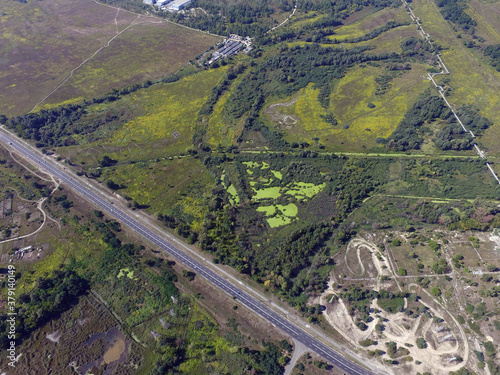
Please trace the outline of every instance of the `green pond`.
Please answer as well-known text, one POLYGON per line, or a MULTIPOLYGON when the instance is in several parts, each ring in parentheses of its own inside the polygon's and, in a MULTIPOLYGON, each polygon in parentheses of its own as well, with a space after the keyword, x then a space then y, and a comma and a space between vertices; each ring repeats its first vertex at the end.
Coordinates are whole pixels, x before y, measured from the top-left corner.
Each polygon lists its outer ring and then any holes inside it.
POLYGON ((266 199, 270 198, 273 199, 277 199, 280 195, 280 187, 270 187, 268 188, 261 189, 257 190, 254 189, 254 190, 256 194, 254 197, 256 199, 266 199))

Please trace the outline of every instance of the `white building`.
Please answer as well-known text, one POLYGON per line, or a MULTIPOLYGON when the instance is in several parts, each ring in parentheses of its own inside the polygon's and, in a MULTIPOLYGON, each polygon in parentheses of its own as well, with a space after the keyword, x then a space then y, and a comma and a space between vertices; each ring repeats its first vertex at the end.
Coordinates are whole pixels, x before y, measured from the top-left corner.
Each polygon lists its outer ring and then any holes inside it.
POLYGON ((175 0, 170 4, 169 8, 174 11, 178 11, 184 9, 185 6, 190 3, 191 0, 175 0))

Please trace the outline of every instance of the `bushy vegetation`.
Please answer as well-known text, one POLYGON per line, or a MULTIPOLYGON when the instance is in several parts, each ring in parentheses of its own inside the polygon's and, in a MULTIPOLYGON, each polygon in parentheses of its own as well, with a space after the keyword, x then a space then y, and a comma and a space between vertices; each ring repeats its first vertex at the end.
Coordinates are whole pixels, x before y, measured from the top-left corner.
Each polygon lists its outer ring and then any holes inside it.
MULTIPOLYGON (((254 3, 238 4, 222 2, 215 2, 203 0, 194 0, 189 5, 190 8, 203 8, 208 14, 193 16, 184 19, 184 17, 175 17, 176 20, 191 27, 203 30, 207 30, 215 34, 224 35, 234 34, 254 37, 262 35, 270 28, 272 24, 269 18, 275 11, 276 7, 270 6, 271 1, 263 0, 254 3)), ((286 1, 276 2, 277 10, 287 11, 291 10, 292 6, 290 2, 286 1)))
MULTIPOLYGON (((261 0, 248 4, 237 4, 218 1, 195 0, 187 8, 201 8, 207 13, 186 17, 179 14, 169 15, 168 13, 162 15, 182 24, 221 35, 235 34, 260 38, 260 42, 265 44, 269 40, 273 40, 265 33, 274 26, 271 16, 277 12, 291 12, 294 6, 293 1, 261 0)), ((346 17, 353 11, 360 10, 365 6, 372 5, 378 7, 398 6, 397 0, 370 0, 366 1, 356 0, 355 1, 325 2, 305 1, 297 4, 299 9, 303 11, 318 11, 327 15, 315 22, 313 27, 317 29, 341 25, 341 20, 346 17)), ((293 32, 287 31, 278 36, 282 37, 293 32)))
POLYGON ((437 5, 441 8, 440 11, 444 18, 449 21, 455 23, 460 26, 465 30, 474 29, 475 26, 477 26, 477 22, 468 15, 465 11, 467 8, 467 2, 464 0, 435 0, 437 5))
MULTIPOLYGON (((73 135, 90 135, 96 132, 100 127, 107 126, 121 124, 127 119, 127 115, 122 111, 116 112, 108 111, 104 118, 94 118, 91 116, 87 121, 78 121, 86 117, 87 113, 87 109, 89 105, 99 103, 110 103, 115 101, 126 95, 133 93, 142 88, 148 87, 153 83, 150 81, 146 81, 142 85, 136 84, 124 88, 120 90, 114 89, 102 96, 77 104, 64 105, 56 108, 48 109, 43 109, 37 112, 9 118, 6 122, 7 127, 12 128, 19 136, 36 141, 36 147, 51 146, 58 147, 75 145, 77 143, 73 135)), ((174 75, 166 78, 164 81, 179 80, 179 76, 174 75)), ((94 142, 98 138, 91 137, 94 142)))
POLYGON ((465 133, 459 124, 454 123, 452 124, 447 124, 437 132, 433 140, 436 147, 442 150, 465 150, 469 149, 473 147, 473 140, 470 135, 465 133))
MULTIPOLYGON (((420 149, 426 135, 429 137, 433 133, 427 125, 433 121, 440 120, 446 124, 439 130, 438 130, 432 139, 434 144, 438 149, 445 150, 464 150, 471 149, 474 144, 474 140, 469 133, 465 133, 463 129, 456 119, 452 112, 445 104, 441 96, 433 95, 428 92, 420 97, 410 110, 405 115, 405 116, 391 136, 386 140, 387 148, 391 150, 402 151, 415 150, 420 149)), ((493 123, 481 115, 477 109, 469 105, 461 107, 456 113, 464 125, 466 129, 471 131, 477 136, 481 136, 493 123)))
POLYGON ((366 290, 352 285, 347 291, 340 293, 340 297, 348 303, 348 309, 352 315, 357 311, 361 314, 363 321, 368 322, 372 320, 369 316, 370 309, 369 306, 373 299, 377 299, 378 305, 385 310, 393 314, 402 311, 404 304, 404 298, 408 295, 404 293, 394 293, 384 290, 378 292, 371 290, 366 290))
MULTIPOLYGON (((29 294, 24 294, 19 297, 19 302, 16 312, 16 339, 24 339, 32 332, 43 325, 51 319, 55 319, 63 312, 69 309, 78 302, 78 297, 87 291, 89 287, 89 281, 79 276, 72 270, 66 268, 62 270, 53 272, 50 276, 40 278, 37 280, 35 289, 29 294)), ((11 341, 8 337, 8 322, 9 316, 2 314, 0 324, 0 345, 6 349, 11 341)))
POLYGON ((400 45, 402 51, 401 55, 405 58, 413 59, 417 59, 421 61, 425 61, 431 58, 432 54, 435 52, 434 47, 423 39, 415 37, 411 37, 403 40, 400 45))
MULTIPOLYGON (((71 125, 83 115, 85 109, 80 105, 71 105, 54 109, 44 110, 39 112, 16 117, 11 117, 7 122, 7 126, 15 130, 19 136, 39 142, 43 145, 63 146, 65 141, 64 137, 68 137, 72 133, 79 133, 82 129, 75 128, 71 130, 71 125)), ((95 127, 87 130, 91 131, 95 130, 95 127)))
POLYGON ((266 58, 254 69, 246 75, 242 81, 232 92, 230 105, 226 108, 228 113, 235 118, 239 118, 250 110, 250 115, 255 117, 267 98, 271 95, 282 96, 287 96, 305 87, 310 83, 314 83, 320 88, 328 84, 334 79, 342 77, 347 69, 357 63, 392 59, 399 60, 399 56, 395 53, 389 54, 367 55, 368 47, 347 49, 325 48, 317 44, 303 46, 296 46, 282 50, 280 54, 272 55, 266 58), (270 86, 269 82, 274 82, 270 86))
POLYGON ((491 45, 487 46, 483 49, 483 53, 488 57, 490 58, 490 64, 498 71, 500 71, 500 44, 494 44, 496 45, 491 45))
POLYGON ((428 130, 423 127, 424 123, 440 118, 447 119, 452 115, 451 111, 446 107, 444 102, 441 97, 427 93, 420 97, 410 110, 406 114, 392 135, 388 139, 387 148, 398 151, 403 151, 419 149, 424 141, 422 134, 428 130))

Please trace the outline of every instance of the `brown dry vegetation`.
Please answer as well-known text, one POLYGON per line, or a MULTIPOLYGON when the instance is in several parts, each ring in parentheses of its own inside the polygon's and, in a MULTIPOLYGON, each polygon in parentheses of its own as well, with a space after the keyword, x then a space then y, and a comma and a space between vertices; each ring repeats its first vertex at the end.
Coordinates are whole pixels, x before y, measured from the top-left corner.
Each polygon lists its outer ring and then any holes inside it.
MULTIPOLYGON (((17 348, 17 353, 22 355, 15 368, 17 374, 74 374, 77 367, 79 373, 102 371, 106 373, 134 374, 141 361, 144 349, 119 330, 119 324, 110 312, 94 297, 90 295, 81 298, 80 303, 72 309, 62 314, 60 318, 50 322, 40 329, 34 332, 29 341, 25 342, 17 348)), ((5 356, 1 356, 0 363, 1 368, 6 369, 5 356)))
POLYGON ((0 113, 11 115, 25 113, 61 83, 70 72, 93 54, 119 32, 134 24, 111 42, 109 48, 104 49, 73 75, 60 90, 46 101, 53 104, 101 95, 113 88, 120 88, 129 84, 162 77, 174 72, 216 42, 216 37, 162 21, 154 17, 141 16, 87 0, 74 0, 68 1, 47 0, 42 1, 29 1, 26 5, 13 1, 3 2, 0 31, 0 113))

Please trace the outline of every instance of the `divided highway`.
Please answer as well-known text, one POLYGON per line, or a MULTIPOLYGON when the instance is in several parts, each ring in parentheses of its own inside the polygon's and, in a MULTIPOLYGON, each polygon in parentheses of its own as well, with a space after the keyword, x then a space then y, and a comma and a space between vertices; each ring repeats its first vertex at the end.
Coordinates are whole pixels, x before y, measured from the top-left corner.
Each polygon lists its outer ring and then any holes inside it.
POLYGON ((161 248, 176 259, 192 269, 198 274, 226 293, 236 298, 239 302, 265 319, 281 330, 306 346, 348 374, 353 375, 375 375, 371 372, 348 360, 341 355, 306 332, 296 324, 289 321, 215 272, 169 242, 142 224, 128 213, 102 198, 80 181, 74 178, 61 167, 48 160, 34 148, 25 144, 7 132, 0 131, 0 142, 4 142, 7 148, 11 148, 58 179, 86 199, 113 216, 122 223, 128 226, 140 235, 161 248))

